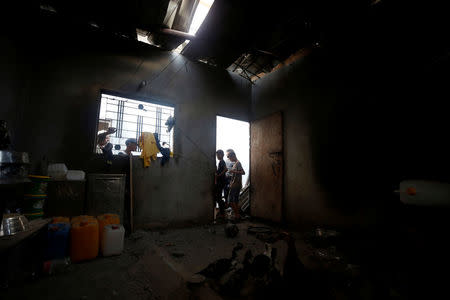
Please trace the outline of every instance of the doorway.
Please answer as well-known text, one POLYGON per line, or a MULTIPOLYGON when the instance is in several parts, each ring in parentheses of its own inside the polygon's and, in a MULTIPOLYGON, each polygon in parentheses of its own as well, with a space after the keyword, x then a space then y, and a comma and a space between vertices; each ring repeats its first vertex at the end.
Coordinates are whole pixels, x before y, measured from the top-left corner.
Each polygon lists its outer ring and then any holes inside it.
POLYGON ((233 149, 242 165, 245 173, 242 179, 243 187, 239 202, 242 211, 248 207, 248 212, 254 217, 279 222, 283 219, 283 209, 282 205, 283 199, 284 172, 283 129, 283 116, 281 112, 276 112, 263 118, 248 122, 217 116, 216 123, 216 149, 221 149, 225 151, 228 149, 233 149), (251 186, 246 188, 246 184, 251 182, 251 186))
MULTIPOLYGON (((242 205, 242 194, 244 190, 248 196, 248 187, 250 175, 250 124, 247 122, 224 117, 218 116, 216 118, 216 150, 222 149, 226 155, 226 150, 230 149, 234 150, 238 159, 241 163, 245 173, 242 177, 243 190, 241 190, 240 202, 240 206, 249 207, 249 198, 247 197, 246 205, 242 205)), ((222 192, 222 196, 225 201, 225 207, 229 206, 226 199, 227 189, 225 188, 222 192)), ((214 213, 214 220, 216 216, 219 210, 217 203, 216 202, 214 213)), ((224 158, 228 168, 233 165, 226 157, 224 158)), ((219 163, 216 159, 216 165, 219 163)), ((228 211, 228 215, 232 211, 228 211)))
POLYGON ((225 117, 217 116, 216 121, 216 150, 222 149, 225 153, 227 149, 234 149, 238 159, 241 163, 245 173, 242 178, 242 183, 245 187, 250 174, 250 126, 249 122, 242 121, 225 117))

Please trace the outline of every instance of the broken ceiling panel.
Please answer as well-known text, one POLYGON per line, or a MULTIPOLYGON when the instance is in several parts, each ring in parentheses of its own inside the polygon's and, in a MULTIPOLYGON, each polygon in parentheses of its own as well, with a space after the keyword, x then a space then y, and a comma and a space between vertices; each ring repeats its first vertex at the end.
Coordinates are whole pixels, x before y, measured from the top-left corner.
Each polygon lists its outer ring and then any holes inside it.
POLYGON ((196 40, 191 42, 181 53, 193 60, 208 62, 212 62, 220 67, 236 72, 253 81, 269 70, 287 59, 301 49, 305 50, 329 44, 338 45, 349 42, 343 40, 356 34, 349 34, 351 28, 359 35, 358 26, 363 25, 366 21, 371 1, 349 1, 345 2, 321 0, 310 0, 274 2, 227 0, 216 0, 202 27, 196 34, 196 40))
POLYGON ((278 58, 272 54, 264 51, 253 51, 250 53, 245 53, 240 56, 231 66, 227 68, 228 71, 236 73, 250 81, 254 82, 265 74, 271 72, 276 65, 280 63, 278 58))
POLYGON ((40 3, 41 9, 50 7, 61 17, 71 22, 86 24, 93 24, 104 31, 125 36, 130 38, 137 39, 139 34, 143 34, 146 32, 153 34, 150 39, 152 43, 168 50, 172 50, 184 42, 187 39, 181 35, 163 31, 166 29, 175 29, 183 33, 187 32, 192 21, 193 16, 199 0, 133 0, 118 2, 118 3, 105 0, 77 0, 79 1, 69 0, 62 1, 54 0, 45 0, 40 3))
POLYGON ((218 66, 238 73, 246 78, 258 78, 258 73, 267 73, 275 66, 300 49, 312 45, 319 37, 319 31, 313 26, 312 17, 307 16, 309 8, 303 4, 303 9, 298 9, 298 3, 291 1, 284 2, 285 6, 272 3, 266 3, 258 1, 216 0, 204 22, 204 26, 198 31, 196 40, 191 42, 182 53, 193 60, 206 61, 212 61, 218 66))
POLYGON ((172 25, 170 28, 176 30, 184 32, 189 32, 190 27, 197 7, 200 0, 184 0, 182 1, 178 1, 180 2, 172 25))

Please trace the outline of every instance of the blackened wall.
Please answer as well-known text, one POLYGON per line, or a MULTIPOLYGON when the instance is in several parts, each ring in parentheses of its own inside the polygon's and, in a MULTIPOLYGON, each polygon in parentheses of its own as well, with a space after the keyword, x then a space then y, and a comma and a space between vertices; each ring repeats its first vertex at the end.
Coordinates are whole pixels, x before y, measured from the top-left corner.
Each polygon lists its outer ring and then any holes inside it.
POLYGON ((448 54, 437 37, 438 33, 428 22, 424 34, 419 34, 412 20, 402 19, 403 24, 393 15, 387 15, 368 25, 356 35, 354 22, 349 28, 337 28, 332 38, 296 62, 264 77, 252 88, 252 119, 258 119, 276 111, 282 111, 284 115, 285 192, 284 207, 285 220, 292 224, 366 224, 384 221, 397 207, 399 199, 392 195, 402 179, 427 179, 449 181, 450 160, 447 139, 450 123, 445 106, 449 96, 448 83, 448 54), (343 36, 342 31, 355 33, 343 36))
POLYGON ((215 123, 217 114, 248 121, 251 88, 248 82, 223 70, 192 62, 180 55, 153 48, 148 45, 112 37, 108 38, 90 31, 73 30, 69 27, 62 33, 54 30, 52 24, 40 23, 36 32, 40 33, 30 40, 16 40, 2 57, 2 63, 10 69, 4 72, 8 78, 2 81, 2 91, 6 93, 7 105, 2 110, 2 118, 20 110, 24 111, 24 117, 10 127, 16 136, 15 149, 30 152, 34 172, 42 172, 46 162, 63 162, 71 169, 80 169, 90 172, 103 171, 103 165, 93 153, 101 90, 106 90, 120 93, 125 96, 157 100, 175 106, 174 150, 175 158, 163 168, 157 161, 144 170, 141 159, 134 158, 135 224, 140 227, 153 222, 174 223, 188 221, 206 221, 212 217, 212 191, 215 162, 216 128, 215 123), (14 64, 10 59, 26 59, 29 63, 27 72, 20 74, 28 87, 26 97, 16 99, 14 93, 18 90, 14 64), (138 91, 138 86, 145 79, 148 84, 138 91))
MULTIPOLYGON (((2 55, 0 55, 0 101, 0 120, 6 120, 8 124, 8 128, 15 128, 20 125, 21 120, 23 116, 23 108, 20 104, 23 100, 24 93, 22 92, 26 87, 26 76, 25 76, 27 68, 22 56, 19 52, 14 41, 9 37, 4 37, 0 39, 0 49, 2 55)), ((16 137, 15 132, 10 132, 12 142, 15 142, 16 137)))

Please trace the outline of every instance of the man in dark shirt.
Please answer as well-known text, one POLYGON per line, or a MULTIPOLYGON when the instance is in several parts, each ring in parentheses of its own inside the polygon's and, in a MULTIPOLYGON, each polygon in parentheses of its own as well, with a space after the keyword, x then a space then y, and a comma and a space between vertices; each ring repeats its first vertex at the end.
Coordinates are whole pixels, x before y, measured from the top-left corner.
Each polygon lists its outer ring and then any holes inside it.
POLYGON ((97 141, 96 152, 103 155, 106 161, 109 170, 112 164, 113 156, 113 151, 112 153, 113 146, 110 142, 110 134, 112 134, 116 132, 116 128, 110 127, 105 131, 97 135, 97 141))
POLYGON ((225 163, 223 159, 224 155, 224 154, 223 150, 217 150, 216 152, 217 160, 219 160, 219 163, 216 170, 215 177, 214 201, 214 208, 216 204, 217 203, 219 207, 220 216, 224 217, 224 212, 225 204, 223 200, 222 199, 222 192, 226 184, 226 176, 225 174, 228 170, 225 163))
POLYGON ((136 139, 132 138, 128 138, 125 143, 126 147, 125 151, 120 151, 118 155, 122 157, 128 157, 130 156, 132 152, 136 151, 137 147, 137 143, 136 139))

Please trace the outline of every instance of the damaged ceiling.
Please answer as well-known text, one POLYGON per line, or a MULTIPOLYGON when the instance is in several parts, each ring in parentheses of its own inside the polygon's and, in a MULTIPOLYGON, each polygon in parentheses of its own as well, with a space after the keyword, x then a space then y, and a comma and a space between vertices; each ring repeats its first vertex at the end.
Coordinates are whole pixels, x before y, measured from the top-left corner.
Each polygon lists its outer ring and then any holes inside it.
POLYGON ((52 0, 34 1, 33 11, 39 11, 40 15, 57 15, 68 23, 89 24, 94 29, 113 34, 130 39, 137 40, 137 31, 147 35, 150 43, 167 50, 173 50, 187 40, 191 40, 181 53, 193 61, 199 61, 234 72, 253 82, 266 74, 307 54, 317 47, 340 51, 343 48, 362 49, 366 56, 399 55, 405 60, 410 59, 431 61, 448 56, 449 42, 443 37, 448 24, 447 19, 439 8, 426 8, 403 1, 363 0, 338 1, 314 0, 273 2, 250 0, 216 0, 195 36, 188 34, 189 28, 197 6, 200 0, 131 0, 118 3, 104 0, 68 0, 64 1, 52 0))
POLYGON ((103 0, 81 1, 65 0, 67 1, 49 0, 45 0, 37 3, 41 14, 49 16, 56 15, 73 23, 88 24, 107 33, 113 33, 129 39, 137 39, 137 32, 147 34, 149 42, 154 45, 158 46, 167 50, 172 50, 185 41, 186 36, 182 34, 188 31, 199 0, 133 0, 118 2, 114 2, 103 0))
POLYGON ((276 2, 270 1, 247 1, 231 0, 225 1, 217 0, 196 35, 196 39, 187 45, 182 53, 193 60, 199 60, 237 73, 253 82, 266 74, 307 54, 319 47, 333 53, 345 63, 345 57, 350 53, 356 61, 360 58, 376 66, 379 62, 397 64, 430 64, 438 58, 448 56, 450 47, 446 30, 450 24, 444 8, 418 2, 379 0, 357 0, 341 1, 319 0, 287 1, 276 2))

